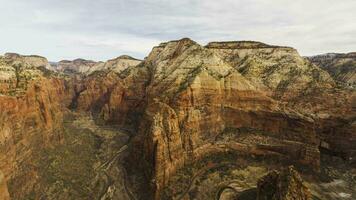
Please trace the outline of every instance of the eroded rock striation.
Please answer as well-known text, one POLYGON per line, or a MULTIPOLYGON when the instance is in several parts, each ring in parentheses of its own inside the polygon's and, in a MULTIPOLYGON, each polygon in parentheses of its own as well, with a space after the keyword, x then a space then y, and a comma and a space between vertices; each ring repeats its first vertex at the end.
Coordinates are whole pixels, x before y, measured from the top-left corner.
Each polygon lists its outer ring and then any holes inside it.
MULTIPOLYGON (((225 149, 233 149, 247 153, 253 153, 246 148, 239 148, 239 142, 234 140, 224 144, 215 143, 215 138, 227 129, 246 127, 261 130, 280 140, 277 144, 266 144, 262 147, 259 143, 249 145, 264 149, 269 149, 265 152, 275 152, 318 169, 318 141, 313 120, 292 109, 290 109, 271 97, 268 92, 262 90, 265 86, 249 80, 248 76, 244 76, 231 63, 226 61, 226 57, 216 51, 217 45, 212 48, 203 47, 187 38, 181 40, 164 43, 154 48, 143 64, 150 72, 150 82, 147 87, 147 107, 142 122, 145 128, 141 128, 135 142, 137 151, 133 154, 142 156, 137 159, 145 161, 144 168, 155 183, 154 188, 159 193, 176 169, 183 165, 205 156, 210 151, 217 151, 225 149), (172 114, 166 118, 167 112, 172 114), (291 141, 287 144, 281 141, 291 141)), ((328 76, 328 74, 320 70, 323 75, 328 76)), ((268 49, 263 45, 262 50, 268 49)))
POLYGON ((21 199, 35 187, 38 176, 38 170, 34 165, 34 160, 38 157, 38 153, 47 146, 55 145, 61 141, 62 118, 63 120, 61 102, 64 101, 66 94, 63 81, 62 79, 53 75, 51 71, 45 68, 48 63, 44 62, 41 58, 36 57, 13 55, 7 54, 0 58, 0 75, 1 79, 0 108, 0 170, 4 173, 12 199, 21 199))

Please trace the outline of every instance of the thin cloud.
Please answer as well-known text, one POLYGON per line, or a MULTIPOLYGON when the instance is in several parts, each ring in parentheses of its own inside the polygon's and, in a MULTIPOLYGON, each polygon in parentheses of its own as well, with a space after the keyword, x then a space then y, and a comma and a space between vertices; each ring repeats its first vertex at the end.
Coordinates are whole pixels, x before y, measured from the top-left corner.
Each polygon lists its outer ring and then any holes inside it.
POLYGON ((331 0, 274 0, 270 1, 262 0, 182 0, 178 1, 168 0, 100 0, 96 1, 82 0, 24 0, 14 1, 0 0, 3 9, 0 13, 0 22, 2 26, 0 33, 1 53, 8 51, 13 51, 25 54, 41 54, 52 60, 68 59, 79 57, 100 60, 105 60, 123 54, 129 53, 134 56, 141 58, 148 54, 152 47, 163 41, 185 37, 189 37, 203 44, 213 40, 256 40, 273 44, 291 46, 297 48, 302 55, 310 55, 334 51, 343 52, 356 51, 356 13, 356 1, 352 0, 335 1, 331 0))

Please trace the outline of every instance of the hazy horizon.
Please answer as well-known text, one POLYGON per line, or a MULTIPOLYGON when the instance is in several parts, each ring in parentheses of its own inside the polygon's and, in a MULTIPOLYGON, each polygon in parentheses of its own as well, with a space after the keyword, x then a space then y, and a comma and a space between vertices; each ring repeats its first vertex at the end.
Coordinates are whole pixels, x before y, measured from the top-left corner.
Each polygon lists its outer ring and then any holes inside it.
POLYGON ((152 48, 162 42, 187 37, 203 45, 211 41, 252 40, 274 45, 295 47, 301 55, 306 56, 328 53, 344 53, 356 51, 356 12, 356 2, 352 0, 345 0, 341 2, 325 0, 307 1, 276 0, 272 1, 254 0, 222 0, 218 1, 208 0, 203 1, 195 0, 170 1, 164 0, 133 0, 129 1, 117 0, 88 1, 82 0, 28 0, 10 1, 0 0, 3 9, 0 14, 2 27, 0 31, 1 54, 8 52, 45 56, 49 61, 70 60, 80 58, 98 61, 104 61, 125 54, 142 59, 149 53, 152 48))

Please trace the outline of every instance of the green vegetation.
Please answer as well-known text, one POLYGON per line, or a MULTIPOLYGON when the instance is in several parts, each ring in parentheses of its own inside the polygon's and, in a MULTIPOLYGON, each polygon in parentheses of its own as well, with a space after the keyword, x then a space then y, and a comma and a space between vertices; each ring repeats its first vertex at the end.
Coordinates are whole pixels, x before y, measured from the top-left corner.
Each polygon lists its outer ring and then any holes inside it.
POLYGON ((182 92, 187 89, 189 85, 193 82, 195 78, 202 70, 202 65, 198 65, 198 66, 191 70, 187 75, 184 81, 179 85, 178 90, 176 93, 178 94, 182 92))
POLYGON ((63 196, 63 191, 67 191, 68 199, 89 199, 93 192, 90 188, 90 184, 95 177, 93 165, 97 160, 96 156, 98 147, 101 144, 89 129, 79 129, 78 127, 67 124, 64 133, 64 143, 54 148, 49 149, 42 153, 41 159, 39 163, 42 180, 41 181, 44 187, 50 187, 46 189, 48 197, 51 197, 55 199, 59 199, 63 196))

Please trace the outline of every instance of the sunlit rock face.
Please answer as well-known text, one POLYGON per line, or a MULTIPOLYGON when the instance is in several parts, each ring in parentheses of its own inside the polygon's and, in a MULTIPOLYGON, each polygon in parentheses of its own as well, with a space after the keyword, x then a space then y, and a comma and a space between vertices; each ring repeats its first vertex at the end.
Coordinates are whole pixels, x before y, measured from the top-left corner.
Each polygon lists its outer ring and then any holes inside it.
POLYGON ((224 60, 228 62, 244 76, 251 81, 256 83, 265 91, 270 91, 270 96, 276 99, 289 100, 297 97, 307 89, 314 88, 330 88, 334 86, 334 82, 327 73, 300 56, 295 48, 287 47, 275 46, 264 44, 259 42, 245 41, 240 42, 215 42, 209 43, 206 47, 212 50, 221 56, 224 60))
MULTIPOLYGON (((279 102, 277 98, 273 99, 271 93, 278 90, 276 85, 263 84, 257 79, 252 80, 253 74, 241 74, 236 66, 227 61, 226 55, 211 47, 203 47, 187 38, 181 40, 164 43, 154 48, 142 65, 148 69, 150 74, 150 82, 146 88, 147 104, 146 110, 141 122, 144 128, 140 128, 138 136, 135 140, 136 147, 135 156, 140 155, 138 160, 143 160, 146 171, 155 183, 153 187, 157 192, 155 198, 159 198, 159 192, 164 186, 177 168, 202 157, 209 151, 219 151, 220 146, 214 144, 215 138, 226 129, 246 127, 265 131, 271 134, 275 139, 292 141, 288 144, 280 142, 278 147, 267 143, 265 148, 275 152, 284 153, 292 159, 317 169, 319 153, 317 146, 318 142, 313 119, 303 115, 279 102), (270 90, 263 90, 263 88, 270 88, 270 90), (178 159, 176 155, 181 155, 178 159)), ((280 50, 285 54, 295 59, 303 65, 305 61, 299 57, 294 49, 280 50)), ((259 54, 250 50, 241 50, 246 54, 259 54)), ((309 67, 302 65, 302 72, 309 73, 310 69, 303 69, 309 67)), ((289 91, 294 93, 303 89, 296 89, 291 86, 289 91)), ((292 75, 288 72, 275 72, 280 76, 287 74, 292 75)), ((263 46, 263 51, 272 52, 274 47, 268 49, 263 46)), ((325 82, 326 87, 331 87, 334 82, 325 82)), ((224 143, 226 149, 234 148, 224 143)), ((277 78, 268 83, 282 80, 277 78)), ((319 70, 324 75, 328 77, 327 73, 319 70)), ((244 43, 238 47, 247 47, 244 43)), ((260 72, 253 76, 262 76, 260 72)), ((249 151, 242 148, 238 151, 249 151)), ((231 141, 232 145, 239 142, 231 141)), ((311 64, 310 68, 317 68, 311 64)), ((278 58, 274 62, 278 62, 278 58)))
POLYGON ((337 86, 341 81, 342 85, 349 84, 353 81, 354 63, 355 57, 354 53, 344 54, 330 54, 306 58, 301 57, 296 50, 290 47, 284 47, 268 45, 259 42, 245 41, 240 42, 212 42, 205 46, 213 50, 236 69, 245 77, 249 80, 257 84, 259 89, 270 97, 284 104, 288 107, 300 113, 313 119, 318 133, 321 139, 327 141, 331 150, 343 152, 354 157, 355 148, 351 145, 355 142, 356 137, 355 132, 350 130, 354 129, 355 124, 353 116, 355 116, 356 93, 352 90, 346 90, 337 86))
POLYGON ((2 78, 0 100, 0 169, 4 174, 9 190, 12 195, 11 199, 20 199, 27 193, 32 190, 36 183, 38 176, 38 170, 33 163, 37 157, 39 152, 44 148, 61 142, 62 116, 62 107, 61 102, 65 101, 66 93, 64 86, 64 81, 58 77, 51 71, 44 67, 49 64, 41 58, 6 54, 5 56, 0 58, 1 69, 7 69, 0 72, 2 78))

